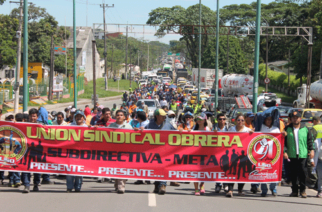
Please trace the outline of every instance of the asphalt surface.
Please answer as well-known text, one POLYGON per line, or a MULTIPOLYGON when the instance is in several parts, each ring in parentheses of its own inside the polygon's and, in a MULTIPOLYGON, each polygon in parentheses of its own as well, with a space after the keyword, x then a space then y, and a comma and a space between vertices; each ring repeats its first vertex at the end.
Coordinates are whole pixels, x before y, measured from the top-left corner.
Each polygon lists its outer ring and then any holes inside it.
MULTIPOLYGON (((121 96, 115 96, 113 97, 99 98, 98 103, 106 107, 112 108, 113 104, 116 103, 119 109, 122 103, 121 96)), ((43 108, 44 106, 47 110, 48 111, 54 111, 58 112, 64 110, 66 107, 74 105, 73 101, 68 103, 61 103, 44 105, 43 108)), ((89 105, 92 109, 93 105, 90 99, 80 99, 77 103, 77 108, 80 109, 84 110, 85 109, 85 105, 89 105)), ((28 110, 32 108, 38 108, 34 106, 30 106, 29 105, 28 110)))
POLYGON ((0 204, 1 212, 10 212, 19 210, 24 212, 45 211, 53 212, 62 211, 116 211, 120 212, 125 211, 199 211, 245 211, 249 212, 254 211, 268 212, 277 211, 307 211, 312 212, 317 211, 321 211, 322 205, 322 198, 315 198, 316 192, 311 190, 307 190, 308 198, 304 199, 299 197, 287 197, 291 191, 291 187, 277 186, 278 196, 274 197, 270 194, 266 197, 261 197, 260 194, 254 194, 249 191, 250 185, 244 185, 245 196, 237 196, 237 190, 234 191, 234 197, 230 198, 225 197, 224 192, 218 194, 214 193, 215 183, 205 183, 206 195, 194 196, 193 184, 182 184, 178 187, 167 186, 167 191, 165 195, 160 195, 152 193, 155 185, 135 185, 133 180, 128 181, 125 194, 117 194, 114 190, 113 183, 107 182, 101 183, 97 183, 95 179, 85 178, 83 184, 81 192, 66 193, 66 189, 65 180, 53 178, 55 185, 41 185, 39 193, 31 191, 29 194, 22 194, 23 185, 19 188, 10 188, 3 185, 0 189, 0 204))

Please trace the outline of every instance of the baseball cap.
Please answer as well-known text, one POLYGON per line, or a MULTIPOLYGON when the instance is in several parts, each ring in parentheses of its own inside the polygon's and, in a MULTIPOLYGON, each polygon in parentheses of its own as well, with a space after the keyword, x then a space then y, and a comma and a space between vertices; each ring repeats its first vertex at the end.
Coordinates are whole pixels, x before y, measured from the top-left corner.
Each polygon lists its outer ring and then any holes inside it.
POLYGON ((175 115, 174 111, 170 110, 168 112, 168 116, 173 115, 175 115))
POLYGON ((8 118, 10 116, 14 117, 13 113, 7 113, 5 116, 5 118, 8 118))
POLYGON ((290 117, 301 117, 302 115, 300 111, 297 110, 292 112, 290 117))
POLYGON ((189 111, 184 114, 185 117, 189 116, 193 117, 193 114, 189 111))
POLYGON ((201 120, 206 120, 207 119, 207 115, 204 113, 200 113, 202 114, 198 114, 196 118, 203 119, 201 120))
POLYGON ((81 115, 86 119, 85 115, 84 115, 83 111, 79 110, 77 110, 74 115, 75 118, 77 115, 81 115))
POLYGON ((168 114, 162 109, 156 109, 154 113, 154 115, 158 115, 165 116, 168 114))
POLYGON ((70 111, 71 113, 75 113, 76 112, 76 108, 72 108, 70 111))
POLYGON ((72 109, 72 106, 69 106, 66 108, 71 109, 72 109))
POLYGON ((251 112, 247 112, 246 114, 246 118, 247 117, 253 118, 254 116, 255 115, 251 112))

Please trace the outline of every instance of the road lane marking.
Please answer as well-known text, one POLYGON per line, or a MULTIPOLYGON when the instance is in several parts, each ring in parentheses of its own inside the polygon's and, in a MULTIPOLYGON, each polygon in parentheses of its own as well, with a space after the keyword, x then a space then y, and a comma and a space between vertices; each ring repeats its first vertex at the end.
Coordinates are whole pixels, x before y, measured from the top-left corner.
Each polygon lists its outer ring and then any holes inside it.
POLYGON ((156 195, 153 193, 149 193, 148 196, 148 206, 151 207, 156 207, 156 195))

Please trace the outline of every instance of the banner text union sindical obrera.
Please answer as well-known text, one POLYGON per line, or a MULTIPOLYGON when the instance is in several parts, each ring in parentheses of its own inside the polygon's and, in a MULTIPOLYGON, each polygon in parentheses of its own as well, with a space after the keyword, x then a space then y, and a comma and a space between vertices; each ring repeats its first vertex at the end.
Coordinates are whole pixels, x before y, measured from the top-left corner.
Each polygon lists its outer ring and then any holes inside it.
POLYGON ((149 130, 141 131, 115 129, 105 128, 94 128, 71 126, 44 126, 39 124, 0 122, 0 170, 42 173, 48 173, 116 178, 169 181, 247 182, 277 182, 281 180, 282 168, 282 153, 284 141, 282 134, 238 133, 189 132, 149 130))

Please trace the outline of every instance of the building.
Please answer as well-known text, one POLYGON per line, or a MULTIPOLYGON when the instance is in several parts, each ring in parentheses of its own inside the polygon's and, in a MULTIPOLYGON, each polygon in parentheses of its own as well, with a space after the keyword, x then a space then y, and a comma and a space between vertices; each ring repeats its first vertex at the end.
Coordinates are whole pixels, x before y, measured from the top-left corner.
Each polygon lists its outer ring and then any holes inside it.
POLYGON ((11 67, 7 65, 6 65, 1 69, 0 70, 0 80, 5 79, 11 79, 15 78, 15 72, 16 66, 11 67))
MULTIPOLYGON (((93 58, 92 45, 92 41, 95 40, 92 29, 91 27, 76 27, 76 53, 77 61, 76 59, 77 68, 77 72, 78 74, 83 72, 85 73, 84 75, 88 81, 93 80, 93 58)), ((103 77, 103 70, 101 67, 100 60, 100 56, 97 50, 97 48, 95 48, 95 57, 96 67, 95 65, 96 73, 96 77, 99 78, 103 77)), ((73 51, 73 27, 68 27, 67 30, 69 30, 71 34, 67 42, 67 47, 69 51, 73 51)))
MULTIPOLYGON (((271 70, 279 72, 284 72, 282 73, 288 74, 288 69, 287 65, 289 62, 285 60, 280 60, 282 61, 278 61, 268 62, 268 66, 271 70)), ((294 68, 290 67, 290 73, 293 73, 294 68)))

